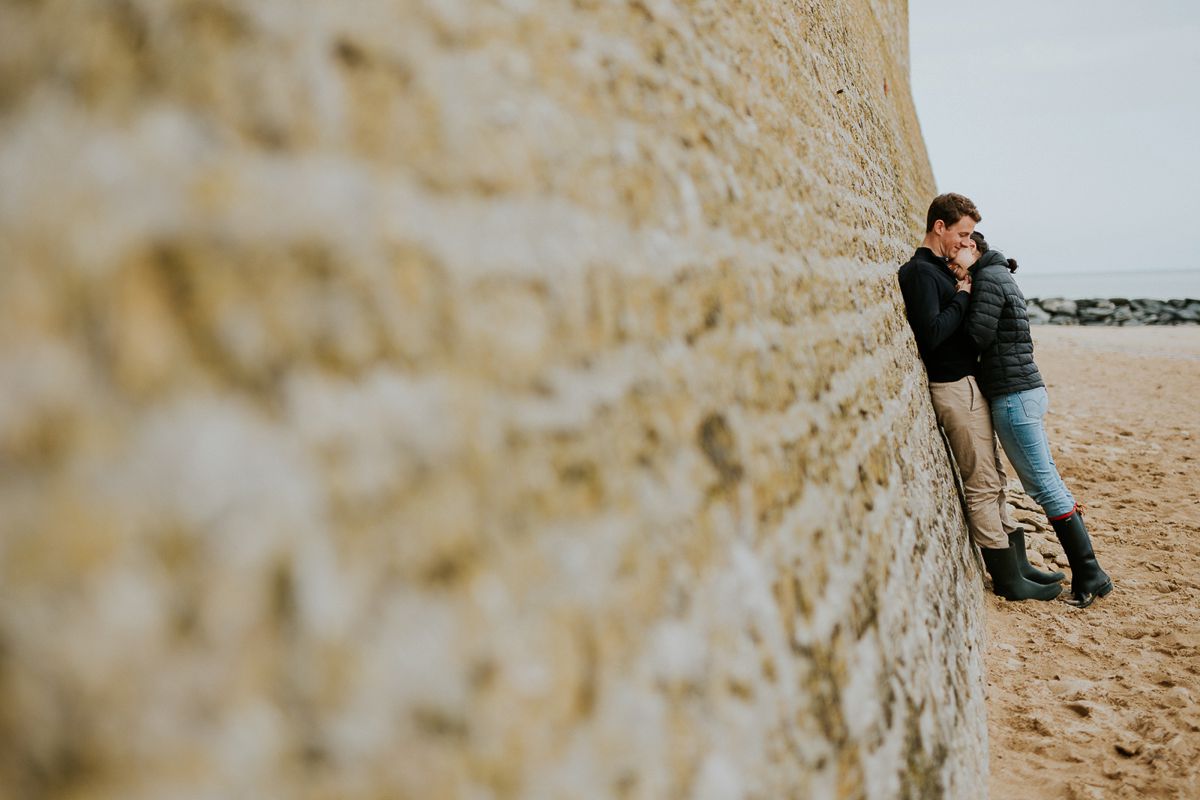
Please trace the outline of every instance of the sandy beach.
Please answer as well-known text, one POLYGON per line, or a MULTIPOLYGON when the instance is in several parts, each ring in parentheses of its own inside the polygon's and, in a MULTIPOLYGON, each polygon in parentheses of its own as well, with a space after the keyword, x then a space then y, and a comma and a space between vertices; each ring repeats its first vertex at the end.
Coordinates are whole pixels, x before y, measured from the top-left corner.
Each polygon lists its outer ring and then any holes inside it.
MULTIPOLYGON (((1081 504, 1099 559, 1116 583, 1115 592, 1084 611, 1060 602, 1008 602, 988 594, 988 704, 991 757, 990 792, 996 800, 1044 798, 1200 798, 1200 327, 1108 328, 1037 327, 1034 331, 1037 361, 1048 384, 1051 401, 1047 427, 1059 470, 1081 504)), ((1033 550, 1066 563, 1043 517, 1026 496, 1013 497, 1019 519, 1042 528, 1030 534, 1033 550)))

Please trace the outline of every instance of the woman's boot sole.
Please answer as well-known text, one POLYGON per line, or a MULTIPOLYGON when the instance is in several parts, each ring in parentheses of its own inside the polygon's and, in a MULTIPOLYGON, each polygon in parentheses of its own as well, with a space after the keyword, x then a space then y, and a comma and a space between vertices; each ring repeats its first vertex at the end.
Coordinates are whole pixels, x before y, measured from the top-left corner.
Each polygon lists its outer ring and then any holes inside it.
POLYGON ((1104 597, 1113 591, 1114 586, 1110 578, 1108 582, 1094 593, 1085 593, 1081 596, 1072 595, 1072 597, 1064 601, 1077 608, 1086 608, 1093 604, 1096 599, 1104 597))

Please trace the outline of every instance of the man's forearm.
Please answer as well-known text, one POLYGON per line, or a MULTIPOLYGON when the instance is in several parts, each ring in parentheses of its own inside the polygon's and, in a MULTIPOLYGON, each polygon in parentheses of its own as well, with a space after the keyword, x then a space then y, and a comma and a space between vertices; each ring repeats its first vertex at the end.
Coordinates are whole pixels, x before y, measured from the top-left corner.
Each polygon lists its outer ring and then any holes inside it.
POLYGON ((955 295, 952 303, 931 318, 916 331, 918 342, 924 350, 929 351, 939 346, 962 324, 967 307, 969 296, 966 292, 960 292, 955 295))

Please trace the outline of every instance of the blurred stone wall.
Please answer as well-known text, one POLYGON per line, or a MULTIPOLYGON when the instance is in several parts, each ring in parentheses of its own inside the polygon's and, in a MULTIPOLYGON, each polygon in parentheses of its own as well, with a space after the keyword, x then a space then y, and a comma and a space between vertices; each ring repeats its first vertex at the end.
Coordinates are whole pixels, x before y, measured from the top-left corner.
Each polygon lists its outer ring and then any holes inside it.
POLYGON ((523 0, 6 0, 0 3, 0 796, 7 798, 586 798, 983 797, 986 775, 979 582, 893 274, 919 238, 933 183, 908 89, 904 0, 710 1, 523 0))

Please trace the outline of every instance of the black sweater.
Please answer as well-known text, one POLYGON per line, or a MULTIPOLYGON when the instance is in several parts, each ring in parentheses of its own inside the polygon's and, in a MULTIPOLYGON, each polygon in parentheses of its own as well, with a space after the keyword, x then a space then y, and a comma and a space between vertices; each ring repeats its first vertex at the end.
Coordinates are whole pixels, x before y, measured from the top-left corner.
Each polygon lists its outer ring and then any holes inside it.
POLYGON ((1033 345, 1024 297, 1007 267, 1007 261, 1000 251, 988 250, 972 269, 973 293, 964 327, 981 353, 977 377, 981 391, 989 398, 1045 386, 1033 357, 1033 345))
POLYGON ((974 373, 977 354, 974 345, 963 324, 970 297, 967 292, 956 292, 956 279, 943 260, 929 249, 921 246, 907 263, 899 268, 898 277, 909 323, 913 330, 920 355, 926 367, 930 382, 950 382, 959 380, 974 373))

